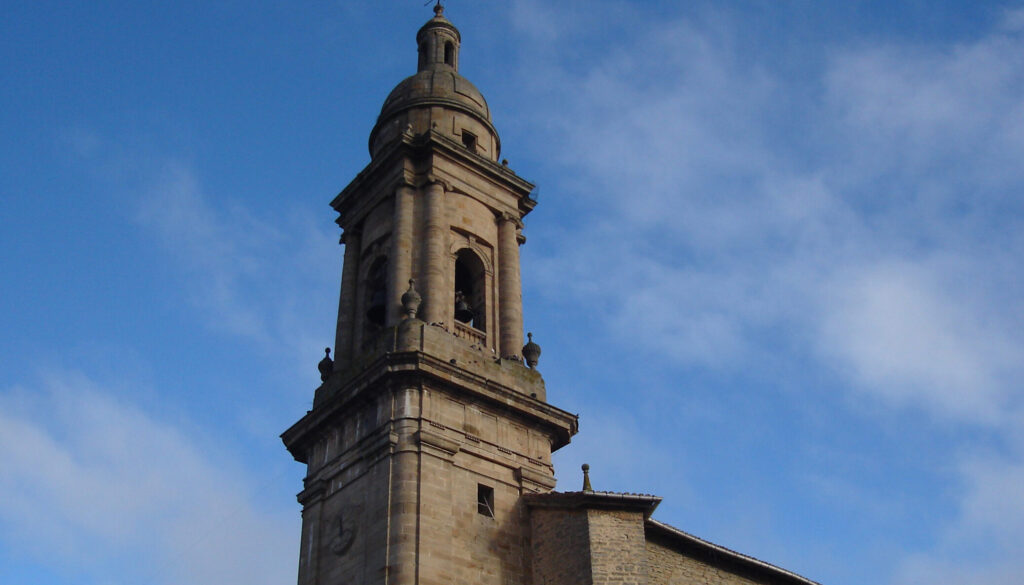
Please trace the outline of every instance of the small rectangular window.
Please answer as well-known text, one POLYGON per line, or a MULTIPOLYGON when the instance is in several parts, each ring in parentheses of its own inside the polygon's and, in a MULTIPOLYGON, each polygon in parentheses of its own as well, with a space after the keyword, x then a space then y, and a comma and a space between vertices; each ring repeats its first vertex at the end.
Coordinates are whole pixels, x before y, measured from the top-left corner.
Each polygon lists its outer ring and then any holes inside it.
POLYGON ((477 502, 478 506, 478 513, 488 517, 494 517, 494 488, 482 484, 478 484, 478 498, 477 502))
POLYGON ((462 141, 465 147, 475 152, 477 140, 476 136, 469 132, 462 130, 462 141))

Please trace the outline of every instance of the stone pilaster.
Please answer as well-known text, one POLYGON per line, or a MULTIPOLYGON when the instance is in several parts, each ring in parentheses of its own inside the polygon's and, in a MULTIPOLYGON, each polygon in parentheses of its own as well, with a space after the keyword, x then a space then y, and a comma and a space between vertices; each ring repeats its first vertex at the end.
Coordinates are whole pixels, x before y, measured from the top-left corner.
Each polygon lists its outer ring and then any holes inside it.
POLYGON ((361 236, 358 230, 351 229, 345 231, 342 240, 345 246, 344 259, 336 333, 335 350, 335 368, 339 369, 349 362, 352 358, 357 286, 359 270, 359 260, 361 244, 361 236))
POLYGON ((318 581, 318 576, 320 555, 316 553, 319 543, 323 513, 323 500, 325 487, 322 481, 314 481, 311 485, 307 486, 297 497, 302 507, 303 530, 300 539, 300 555, 298 585, 316 585, 318 581))
POLYGON ((436 181, 426 185, 424 197, 424 232, 423 236, 424 248, 422 274, 425 288, 421 291, 424 301, 423 315, 422 319, 428 323, 445 322, 451 309, 448 302, 452 295, 446 289, 446 265, 449 227, 445 207, 445 190, 442 183, 436 181))
POLYGON ((523 330, 519 251, 517 236, 517 230, 520 224, 518 218, 506 213, 498 217, 498 260, 500 329, 500 355, 504 357, 519 356, 523 344, 523 330))
POLYGON ((397 436, 397 445, 391 458, 387 567, 386 585, 413 585, 418 582, 419 496, 420 466, 418 449, 415 439, 418 428, 413 412, 406 411, 415 401, 416 392, 413 388, 397 391, 394 403, 396 410, 393 430, 397 436))
POLYGON ((387 306, 386 322, 389 327, 397 323, 402 319, 401 296, 408 287, 408 282, 412 275, 412 266, 414 190, 411 186, 403 185, 396 190, 392 228, 391 256, 389 260, 389 271, 387 285, 387 306))

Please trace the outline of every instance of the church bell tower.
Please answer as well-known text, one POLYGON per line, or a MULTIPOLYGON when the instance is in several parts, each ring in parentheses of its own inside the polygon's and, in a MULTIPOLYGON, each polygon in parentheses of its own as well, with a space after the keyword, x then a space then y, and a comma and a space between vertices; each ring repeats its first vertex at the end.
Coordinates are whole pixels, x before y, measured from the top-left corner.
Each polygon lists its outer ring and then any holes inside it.
POLYGON ((578 428, 576 417, 547 403, 544 382, 535 368, 540 348, 531 341, 524 345, 519 260, 523 217, 535 207, 531 185, 500 161, 500 141, 483 94, 458 73, 462 36, 437 5, 434 16, 416 33, 417 72, 397 85, 385 101, 369 140, 371 161, 331 203, 343 232, 344 256, 334 358, 321 361, 322 385, 315 390, 313 408, 281 436, 287 448, 308 470, 298 499, 303 508, 298 585, 524 584, 531 582, 529 515, 521 496, 549 492, 556 486, 550 453, 567 444, 578 428))

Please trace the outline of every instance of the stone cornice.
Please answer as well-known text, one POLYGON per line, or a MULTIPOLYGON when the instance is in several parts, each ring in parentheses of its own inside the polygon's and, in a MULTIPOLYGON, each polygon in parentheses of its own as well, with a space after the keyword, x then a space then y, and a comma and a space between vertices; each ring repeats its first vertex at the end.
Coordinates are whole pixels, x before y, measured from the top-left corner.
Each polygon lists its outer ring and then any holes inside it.
POLYGON ((323 498, 326 488, 326 483, 321 480, 317 479, 312 481, 306 480, 305 487, 296 497, 299 503, 305 507, 323 498))
POLYGON ((584 509, 623 510, 641 512, 647 519, 662 500, 660 497, 646 494, 638 494, 592 491, 581 491, 579 492, 552 492, 541 494, 528 494, 523 496, 524 503, 531 508, 584 509))
POLYGON ((407 161, 418 161, 435 153, 474 171, 499 188, 516 195, 520 215, 526 215, 537 203, 528 197, 534 188, 533 184, 521 178, 507 167, 494 162, 469 150, 436 130, 431 130, 423 134, 414 136, 404 133, 384 149, 331 201, 331 205, 341 216, 338 223, 344 226, 356 222, 375 205, 380 194, 392 193, 400 186, 419 186, 426 180, 446 180, 430 171, 429 179, 419 176, 417 172, 408 167, 407 161), (360 196, 368 192, 373 193, 373 197, 360 196))
MULTIPOLYGON (((446 360, 423 351, 384 351, 356 373, 336 372, 317 391, 313 409, 280 436, 295 459, 306 463, 308 446, 316 439, 318 430, 346 412, 350 405, 363 399, 367 391, 384 391, 395 383, 428 384, 508 412, 512 415, 545 432, 552 438, 552 451, 566 445, 578 429, 578 417, 524 393, 530 386, 519 389, 461 367, 454 358, 446 360)), ((490 368, 524 368, 523 376, 537 376, 538 383, 543 384, 536 374, 517 363, 491 364, 490 368)), ((443 331, 431 331, 432 327, 425 327, 431 335, 451 335, 443 331)))
POLYGON ((554 477, 530 469, 526 467, 519 467, 515 472, 516 479, 521 482, 529 482, 546 491, 553 489, 556 485, 556 481, 554 477))
POLYGON ((416 432, 415 438, 421 445, 431 447, 439 451, 449 457, 455 455, 460 449, 460 445, 457 441, 447 438, 440 434, 426 429, 422 429, 416 432))

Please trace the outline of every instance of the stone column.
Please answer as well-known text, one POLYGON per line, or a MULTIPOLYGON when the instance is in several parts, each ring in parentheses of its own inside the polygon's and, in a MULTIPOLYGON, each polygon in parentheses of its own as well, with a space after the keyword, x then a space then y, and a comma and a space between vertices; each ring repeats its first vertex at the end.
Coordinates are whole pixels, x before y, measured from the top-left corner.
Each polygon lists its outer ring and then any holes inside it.
POLYGON ((449 227, 445 211, 445 191, 442 183, 435 181, 426 186, 424 197, 424 250, 421 274, 425 286, 421 292, 424 302, 422 321, 429 323, 444 322, 449 311, 447 306, 450 295, 445 289, 445 274, 449 227))
POLYGON ((352 358, 355 318, 359 258, 361 250, 361 236, 358 230, 348 229, 343 234, 342 241, 345 246, 344 259, 336 334, 334 365, 337 370, 347 364, 352 358))
POLYGON ((505 212, 498 219, 498 249, 499 305, 500 355, 504 357, 519 356, 523 345, 523 329, 519 250, 517 235, 519 219, 505 212))
POLYGON ((402 318, 401 296, 408 287, 408 282, 412 275, 412 254, 414 191, 412 187, 404 185, 398 188, 395 195, 387 286, 387 301, 386 324, 390 326, 397 324, 402 318))

